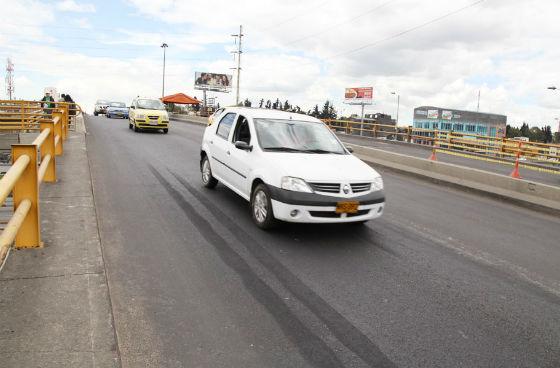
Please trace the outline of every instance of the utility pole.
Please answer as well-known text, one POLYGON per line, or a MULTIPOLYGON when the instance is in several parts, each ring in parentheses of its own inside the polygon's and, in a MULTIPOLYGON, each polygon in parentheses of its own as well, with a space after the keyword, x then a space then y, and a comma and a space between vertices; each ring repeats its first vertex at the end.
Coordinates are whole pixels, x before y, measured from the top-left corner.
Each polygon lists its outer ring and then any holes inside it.
POLYGON ((480 96, 481 92, 479 89, 478 93, 478 97, 477 108, 477 112, 479 112, 480 102, 480 96))
POLYGON ((238 50, 236 51, 232 51, 232 53, 237 54, 237 66, 236 68, 232 68, 230 69, 235 69, 237 72, 236 85, 236 105, 240 104, 239 103, 239 95, 240 77, 241 65, 242 43, 242 37, 244 36, 242 30, 242 25, 240 25, 239 32, 239 34, 232 34, 231 36, 239 39, 238 46, 238 50))
POLYGON ((7 57, 6 76, 6 90, 10 101, 11 99, 12 101, 15 88, 13 78, 14 65, 9 57, 8 59, 7 57))
POLYGON ((163 69, 162 88, 162 99, 165 95, 165 75, 166 57, 166 48, 169 46, 165 43, 164 43, 159 47, 163 48, 163 69))

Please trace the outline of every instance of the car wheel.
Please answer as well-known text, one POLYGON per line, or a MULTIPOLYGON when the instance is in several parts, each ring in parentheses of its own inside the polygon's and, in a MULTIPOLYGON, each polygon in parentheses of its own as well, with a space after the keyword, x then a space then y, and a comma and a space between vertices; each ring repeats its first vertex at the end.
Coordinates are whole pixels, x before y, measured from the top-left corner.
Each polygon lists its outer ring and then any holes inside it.
POLYGON ((132 129, 133 127, 132 123, 129 122, 129 129, 132 129))
POLYGON ((201 167, 201 171, 203 186, 210 189, 214 188, 218 184, 218 180, 213 177, 209 160, 207 156, 204 156, 202 160, 201 167))
POLYGON ((136 124, 134 122, 134 130, 135 132, 139 132, 140 130, 136 124))
POLYGON ((98 116, 98 113, 96 112, 94 112, 94 116, 98 116))
POLYGON ((276 219, 274 218, 271 200, 270 192, 267 186, 261 183, 253 190, 251 198, 251 208, 252 216, 253 220, 258 227, 262 229, 269 229, 273 227, 276 223, 276 219))
POLYGON ((168 128, 164 128, 166 129, 163 129, 163 133, 166 134, 168 133, 168 128))

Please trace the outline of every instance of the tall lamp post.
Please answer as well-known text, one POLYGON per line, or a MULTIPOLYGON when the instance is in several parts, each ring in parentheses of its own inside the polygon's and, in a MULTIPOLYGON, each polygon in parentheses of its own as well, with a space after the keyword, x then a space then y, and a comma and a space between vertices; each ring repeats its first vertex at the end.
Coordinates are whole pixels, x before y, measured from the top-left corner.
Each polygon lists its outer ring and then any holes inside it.
POLYGON ((395 92, 391 92, 392 95, 396 95, 397 97, 397 105, 396 120, 396 124, 398 127, 399 117, 400 99, 400 95, 399 94, 395 92))
MULTIPOLYGON (((555 92, 559 89, 555 86, 551 86, 546 89, 548 89, 553 91, 555 92)), ((560 120, 559 118, 555 118, 555 119, 558 123, 558 133, 560 136, 560 120)))
POLYGON ((165 43, 161 43, 163 44, 159 47, 163 48, 163 68, 162 87, 162 99, 165 95, 165 75, 166 57, 166 48, 169 46, 165 43))

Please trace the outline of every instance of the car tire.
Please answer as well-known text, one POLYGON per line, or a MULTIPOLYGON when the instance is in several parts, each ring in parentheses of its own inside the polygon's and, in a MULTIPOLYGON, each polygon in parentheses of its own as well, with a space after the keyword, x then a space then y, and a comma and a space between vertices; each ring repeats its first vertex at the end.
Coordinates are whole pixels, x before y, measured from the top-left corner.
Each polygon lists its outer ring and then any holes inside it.
POLYGON ((129 122, 129 129, 133 130, 132 129, 133 127, 132 123, 129 122))
POLYGON ((211 189, 215 188, 218 183, 218 180, 213 177, 211 169, 210 162, 207 156, 206 155, 202 158, 201 167, 201 176, 202 182, 204 187, 211 189))
POLYGON ((136 124, 134 122, 134 127, 133 128, 135 132, 139 132, 140 130, 136 124))
POLYGON ((263 182, 255 187, 251 195, 251 201, 250 203, 252 218, 255 224, 261 229, 266 230, 273 228, 278 223, 274 216, 273 211, 270 192, 267 186, 263 182))
POLYGON ((98 116, 98 113, 96 112, 94 112, 94 116, 98 116))
POLYGON ((163 133, 166 134, 168 133, 168 128, 164 128, 166 129, 163 129, 163 133))

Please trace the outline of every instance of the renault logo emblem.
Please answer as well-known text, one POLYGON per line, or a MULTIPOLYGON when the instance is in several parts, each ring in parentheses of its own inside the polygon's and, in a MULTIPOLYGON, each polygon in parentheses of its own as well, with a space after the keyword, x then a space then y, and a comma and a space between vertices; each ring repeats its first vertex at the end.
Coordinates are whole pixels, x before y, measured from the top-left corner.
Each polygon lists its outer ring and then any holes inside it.
POLYGON ((350 186, 346 184, 345 186, 344 184, 343 190, 344 194, 348 194, 350 191, 350 186))

